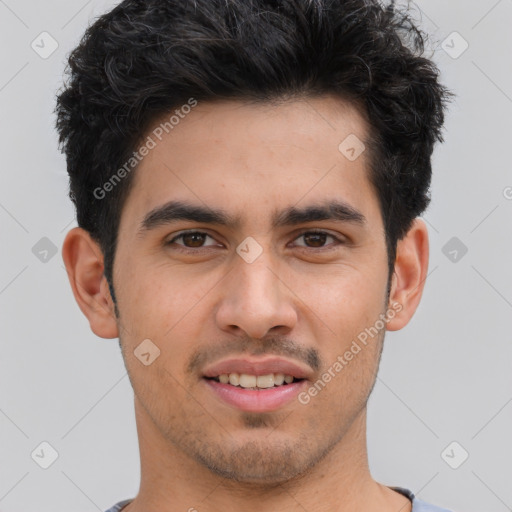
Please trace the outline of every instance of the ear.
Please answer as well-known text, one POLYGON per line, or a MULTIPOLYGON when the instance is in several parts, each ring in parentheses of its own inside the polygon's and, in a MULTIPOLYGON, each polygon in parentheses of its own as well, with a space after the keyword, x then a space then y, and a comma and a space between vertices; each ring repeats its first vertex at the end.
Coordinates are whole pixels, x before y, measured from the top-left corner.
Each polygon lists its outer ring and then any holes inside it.
POLYGON ((395 316, 389 319, 386 328, 391 331, 402 329, 411 319, 420 301, 427 275, 429 256, 428 231, 425 223, 422 219, 416 218, 404 238, 398 241, 396 257, 389 300, 389 308, 395 311, 395 316))
POLYGON ((62 255, 74 296, 81 310, 88 319, 92 331, 98 336, 104 338, 115 338, 119 336, 114 306, 104 273, 103 255, 99 246, 84 229, 76 227, 68 232, 63 244, 62 255))

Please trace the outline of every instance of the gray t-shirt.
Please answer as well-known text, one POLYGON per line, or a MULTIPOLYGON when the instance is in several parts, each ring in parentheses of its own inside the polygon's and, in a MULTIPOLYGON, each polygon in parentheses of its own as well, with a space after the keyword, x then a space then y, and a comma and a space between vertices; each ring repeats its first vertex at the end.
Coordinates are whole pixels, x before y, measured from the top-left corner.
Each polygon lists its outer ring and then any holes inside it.
MULTIPOLYGON (((432 505, 417 499, 411 491, 404 488, 396 487, 392 487, 390 488, 400 493, 409 498, 412 502, 412 512, 450 512, 449 510, 432 505)), ((119 502, 111 508, 105 512, 119 512, 127 505, 132 501, 132 499, 128 499, 119 502)))

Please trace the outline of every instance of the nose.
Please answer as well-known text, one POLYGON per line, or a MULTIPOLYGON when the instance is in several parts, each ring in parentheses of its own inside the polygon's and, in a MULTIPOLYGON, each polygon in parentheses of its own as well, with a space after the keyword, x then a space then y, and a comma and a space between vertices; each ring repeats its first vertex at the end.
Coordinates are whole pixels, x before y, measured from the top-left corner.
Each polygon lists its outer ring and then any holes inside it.
POLYGON ((216 311, 216 321, 219 328, 225 331, 240 335, 239 331, 243 331, 253 339, 262 338, 273 330, 273 335, 279 330, 284 334, 289 332, 296 325, 297 319, 296 296, 292 289, 293 283, 289 283, 290 277, 279 271, 279 267, 269 251, 264 250, 258 258, 250 264, 236 254, 234 263, 235 267, 231 270, 223 281, 220 303, 216 311))

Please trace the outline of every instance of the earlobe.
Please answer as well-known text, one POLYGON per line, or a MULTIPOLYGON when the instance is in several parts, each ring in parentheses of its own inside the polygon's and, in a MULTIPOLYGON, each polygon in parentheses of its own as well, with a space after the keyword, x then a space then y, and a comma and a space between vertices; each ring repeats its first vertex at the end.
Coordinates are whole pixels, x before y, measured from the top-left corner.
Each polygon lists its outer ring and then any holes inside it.
POLYGON ((424 287, 427 274, 429 257, 428 230, 423 220, 417 218, 404 238, 398 241, 395 264, 389 299, 389 308, 395 311, 394 317, 389 316, 387 324, 387 330, 398 330, 404 327, 411 319, 419 304, 424 287))
POLYGON ((113 303, 107 281, 104 275, 103 255, 99 246, 84 229, 76 227, 68 232, 64 241, 62 249, 62 256, 74 296, 81 310, 88 319, 92 331, 97 335, 103 338, 115 338, 119 336, 113 303))

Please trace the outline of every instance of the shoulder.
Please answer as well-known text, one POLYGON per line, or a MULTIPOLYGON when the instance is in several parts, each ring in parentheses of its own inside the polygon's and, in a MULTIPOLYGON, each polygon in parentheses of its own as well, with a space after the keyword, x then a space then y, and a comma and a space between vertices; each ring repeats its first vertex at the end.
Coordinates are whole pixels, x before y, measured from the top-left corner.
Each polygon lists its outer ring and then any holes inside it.
MULTIPOLYGON (((435 506, 418 499, 409 491, 406 493, 404 489, 400 489, 404 495, 411 497, 412 501, 412 512, 451 512, 449 510, 435 506)), ((117 503, 106 511, 104 512, 119 512, 127 505, 133 500, 131 499, 127 499, 117 503)))
POLYGON ((451 512, 450 510, 443 508, 438 507, 417 499, 418 498, 414 498, 413 503, 412 512, 451 512))
POLYGON ((391 487, 394 491, 398 492, 403 495, 410 499, 412 503, 412 512, 452 512, 452 511, 432 505, 416 498, 414 494, 408 489, 401 487, 391 487))
POLYGON ((132 501, 134 501, 131 499, 127 499, 117 503, 106 511, 104 512, 119 512, 127 505, 132 501))

